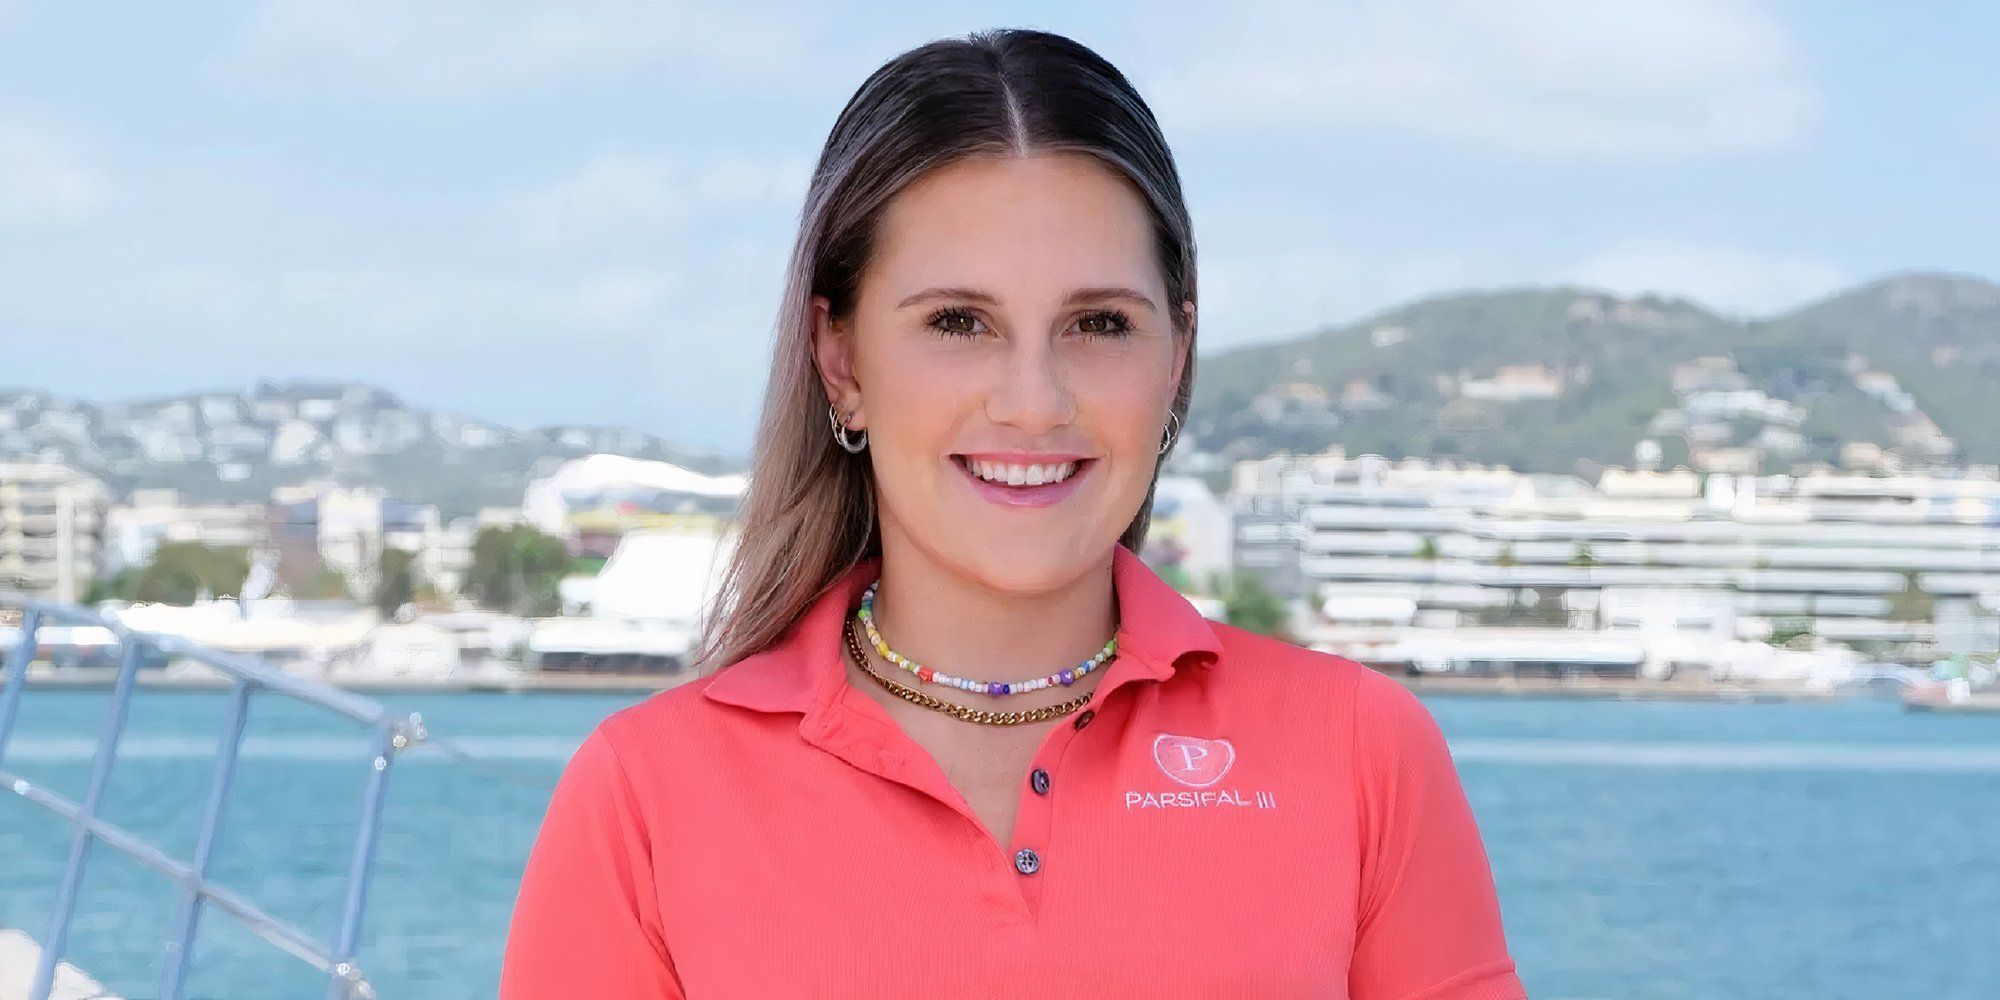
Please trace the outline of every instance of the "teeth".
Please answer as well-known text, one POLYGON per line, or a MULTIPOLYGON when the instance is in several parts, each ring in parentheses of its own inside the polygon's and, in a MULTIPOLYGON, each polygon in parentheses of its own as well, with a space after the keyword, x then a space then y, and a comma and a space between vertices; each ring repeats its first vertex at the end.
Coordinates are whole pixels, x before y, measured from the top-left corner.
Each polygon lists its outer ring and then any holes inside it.
POLYGON ((978 477, 987 481, 1017 486, 1034 486, 1061 482, 1074 474, 1078 463, 1073 462, 1033 465, 1013 465, 993 462, 968 460, 965 464, 978 477))

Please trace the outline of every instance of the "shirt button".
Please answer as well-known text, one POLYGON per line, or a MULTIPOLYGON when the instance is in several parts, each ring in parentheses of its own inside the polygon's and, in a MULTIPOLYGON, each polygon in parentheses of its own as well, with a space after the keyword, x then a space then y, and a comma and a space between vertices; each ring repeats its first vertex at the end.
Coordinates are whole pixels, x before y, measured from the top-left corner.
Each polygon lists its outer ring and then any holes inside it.
POLYGON ((1093 719, 1095 714, 1094 710, 1087 709, 1080 713, 1074 722, 1073 727, 1078 730, 1082 729, 1093 719))
POLYGON ((1050 777, 1047 771, 1037 767, 1031 774, 1031 784, 1036 794, 1047 795, 1050 785, 1050 777))
POLYGON ((1040 860, 1036 852, 1031 849, 1024 848, 1017 852, 1015 859, 1015 866, 1021 874, 1032 874, 1039 870, 1040 860))

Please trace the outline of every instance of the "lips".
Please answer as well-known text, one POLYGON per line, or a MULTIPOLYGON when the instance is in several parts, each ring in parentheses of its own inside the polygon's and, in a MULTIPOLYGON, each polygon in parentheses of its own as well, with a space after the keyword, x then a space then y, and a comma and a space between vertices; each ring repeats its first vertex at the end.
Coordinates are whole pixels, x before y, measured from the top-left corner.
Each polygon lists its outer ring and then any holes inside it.
POLYGON ((1018 508, 1038 508, 1052 506, 1074 495, 1096 464, 1092 459, 1053 460, 1062 457, 1052 455, 1050 460, 1037 462, 1021 461, 999 462, 957 454, 950 456, 950 462, 960 476, 980 499, 1002 506, 1018 508), (992 482, 975 474, 969 462, 978 462, 990 473, 999 471, 998 466, 1040 466, 1045 476, 1051 471, 1059 473, 1062 465, 1074 463, 1074 471, 1066 478, 1056 482, 1046 482, 1036 485, 992 482))

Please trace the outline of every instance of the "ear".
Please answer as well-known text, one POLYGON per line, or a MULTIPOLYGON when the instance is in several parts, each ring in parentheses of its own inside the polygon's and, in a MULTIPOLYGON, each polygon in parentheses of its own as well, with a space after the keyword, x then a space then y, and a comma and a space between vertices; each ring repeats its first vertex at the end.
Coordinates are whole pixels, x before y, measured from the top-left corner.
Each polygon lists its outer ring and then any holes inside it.
POLYGON ((1181 304, 1185 315, 1185 332, 1175 332, 1174 357, 1170 385, 1177 391, 1185 371, 1194 340, 1196 317, 1195 303, 1191 300, 1186 300, 1181 304))
POLYGON ((854 342, 851 326, 832 318, 830 298, 815 294, 812 298, 812 344, 818 370, 826 396, 841 416, 851 418, 846 421, 848 428, 858 431, 866 429, 866 420, 862 410, 861 390, 855 375, 854 342))

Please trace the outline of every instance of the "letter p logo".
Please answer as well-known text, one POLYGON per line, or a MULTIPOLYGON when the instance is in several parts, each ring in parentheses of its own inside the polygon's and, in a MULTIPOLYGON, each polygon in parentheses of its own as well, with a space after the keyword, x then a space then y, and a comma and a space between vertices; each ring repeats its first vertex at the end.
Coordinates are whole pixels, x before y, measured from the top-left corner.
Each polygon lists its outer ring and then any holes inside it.
POLYGON ((1233 746, 1228 739, 1210 739, 1162 733, 1155 737, 1153 755, 1156 763, 1165 775, 1179 783, 1197 788, 1213 785, 1223 777, 1233 765, 1235 754, 1233 746))

